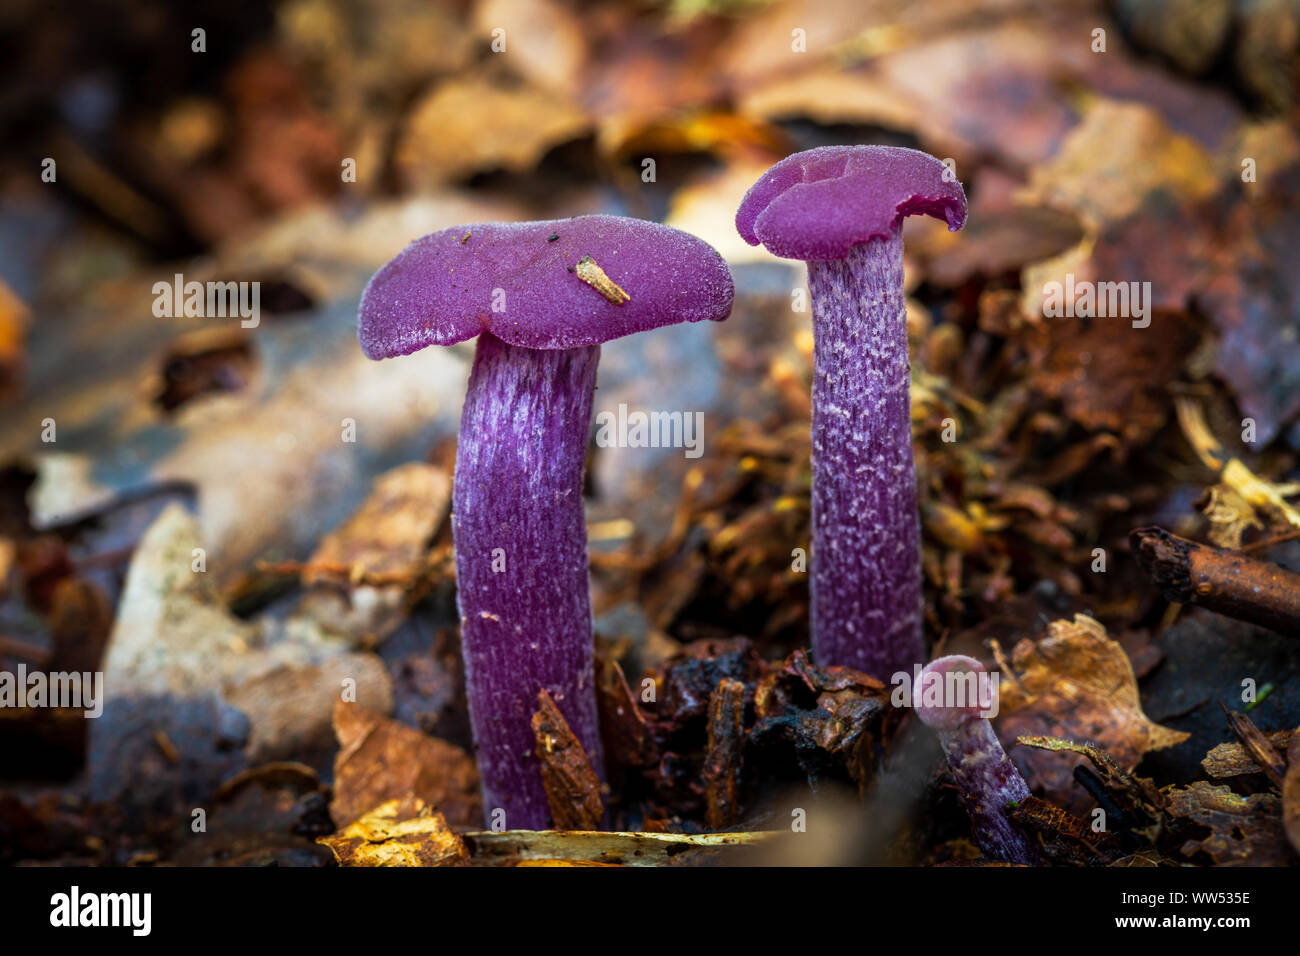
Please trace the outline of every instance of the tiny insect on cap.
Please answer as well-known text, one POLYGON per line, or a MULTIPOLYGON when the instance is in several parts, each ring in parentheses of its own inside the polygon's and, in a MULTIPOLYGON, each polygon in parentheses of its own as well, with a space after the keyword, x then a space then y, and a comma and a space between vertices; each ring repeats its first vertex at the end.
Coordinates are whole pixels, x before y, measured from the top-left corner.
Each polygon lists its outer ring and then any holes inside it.
POLYGON ((796 153, 775 164, 749 189, 737 212, 736 225, 741 236, 752 245, 761 244, 778 257, 807 261, 845 258, 853 245, 891 235, 906 216, 922 214, 945 220, 953 232, 963 227, 968 207, 963 187, 946 165, 927 153, 905 148, 878 146, 831 146, 796 153))
POLYGON ((364 353, 373 360, 406 355, 432 345, 451 345, 487 332, 514 346, 536 349, 561 349, 595 345, 627 335, 675 323, 726 319, 735 293, 730 271, 715 249, 693 236, 652 222, 624 217, 596 215, 563 220, 516 223, 476 223, 447 229, 417 239, 373 276, 362 295, 359 313, 359 337, 364 353))

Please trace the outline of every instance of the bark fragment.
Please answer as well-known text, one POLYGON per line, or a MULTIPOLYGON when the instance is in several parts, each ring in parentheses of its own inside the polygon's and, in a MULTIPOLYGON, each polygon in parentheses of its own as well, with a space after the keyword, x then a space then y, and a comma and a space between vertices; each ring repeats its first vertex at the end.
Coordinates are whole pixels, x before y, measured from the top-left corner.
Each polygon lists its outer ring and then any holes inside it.
POLYGON ((536 743, 536 753, 540 762, 542 779, 555 828, 562 830, 598 830, 603 814, 600 782, 582 746, 547 691, 543 688, 538 695, 538 709, 533 715, 531 724, 536 743))
POLYGON ((1275 786, 1281 789, 1287 769, 1286 761, 1283 756, 1248 716, 1223 708, 1230 728, 1246 750, 1275 786))
POLYGON ((704 768, 708 827, 713 830, 722 830, 739 818, 739 791, 744 739, 743 725, 745 685, 738 681, 723 677, 709 700, 708 743, 704 768))

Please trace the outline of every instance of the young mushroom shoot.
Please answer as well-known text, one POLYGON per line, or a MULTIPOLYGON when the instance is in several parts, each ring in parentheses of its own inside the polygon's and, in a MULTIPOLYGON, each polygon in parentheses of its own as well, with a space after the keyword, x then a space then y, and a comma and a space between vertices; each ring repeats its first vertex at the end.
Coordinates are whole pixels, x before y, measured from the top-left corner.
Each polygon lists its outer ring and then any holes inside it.
POLYGON ((565 220, 519 223, 477 223, 444 230, 416 240, 372 277, 360 303, 359 340, 368 358, 385 359, 478 338, 460 424, 453 492, 453 530, 466 687, 482 783, 485 817, 513 829, 545 829, 550 817, 530 724, 542 689, 552 697, 603 780, 593 672, 593 637, 582 488, 601 343, 670 324, 727 318, 734 294, 730 271, 714 249, 698 239, 654 223, 612 216, 588 216, 565 220))
POLYGON ((964 224, 967 206, 963 188, 941 161, 916 150, 877 146, 835 146, 799 152, 774 165, 747 193, 736 215, 737 231, 752 245, 761 244, 778 257, 803 260, 807 265, 814 333, 811 627, 813 653, 818 664, 851 666, 884 680, 901 671, 909 673, 926 658, 922 620, 920 529, 910 421, 910 374, 903 285, 902 220, 917 213, 944 219, 954 232, 964 224))
POLYGON ((973 834, 980 848, 990 859, 1019 864, 1034 864, 1040 861, 1035 843, 1008 817, 1007 808, 1030 796, 1029 788, 999 742, 987 714, 996 712, 996 691, 978 660, 954 654, 931 661, 918 673, 913 690, 912 701, 920 720, 936 732, 962 802, 970 818, 973 834))

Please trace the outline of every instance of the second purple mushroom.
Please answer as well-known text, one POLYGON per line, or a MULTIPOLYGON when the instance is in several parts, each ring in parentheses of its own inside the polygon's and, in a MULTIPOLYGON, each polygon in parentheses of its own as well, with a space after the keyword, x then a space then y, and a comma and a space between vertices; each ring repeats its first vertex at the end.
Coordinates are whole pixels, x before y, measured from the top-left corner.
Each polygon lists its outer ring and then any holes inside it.
POLYGON ((819 664, 850 666, 887 681, 896 672, 910 672, 926 658, 922 626, 920 532, 910 421, 910 374, 903 285, 902 219, 920 213, 941 218, 955 231, 963 225, 967 207, 963 188, 938 159, 916 150, 878 146, 835 146, 799 152, 774 165, 747 193, 735 217, 738 231, 749 244, 762 244, 775 256, 806 261, 812 303, 814 340, 811 630, 814 656, 819 664))
POLYGON ((601 777, 602 765, 594 687, 587 547, 582 488, 601 342, 674 323, 725 319, 734 295, 730 273, 716 250, 696 238, 654 223, 608 215, 542 222, 472 224, 434 233, 415 241, 374 275, 361 300, 359 338, 366 355, 376 360, 478 338, 461 420, 453 495, 453 525, 466 685, 488 820, 501 808, 507 828, 543 829, 551 818, 529 727, 542 688, 552 696, 601 777))
POLYGON ((921 720, 937 734, 963 805, 969 815, 975 840, 990 859, 1029 866, 1041 862, 1035 840, 1019 828, 1009 815, 1009 809, 1031 796, 1027 784, 1005 752, 986 714, 996 712, 996 687, 979 661, 969 657, 954 654, 931 661, 918 674, 913 689, 913 704, 921 720))

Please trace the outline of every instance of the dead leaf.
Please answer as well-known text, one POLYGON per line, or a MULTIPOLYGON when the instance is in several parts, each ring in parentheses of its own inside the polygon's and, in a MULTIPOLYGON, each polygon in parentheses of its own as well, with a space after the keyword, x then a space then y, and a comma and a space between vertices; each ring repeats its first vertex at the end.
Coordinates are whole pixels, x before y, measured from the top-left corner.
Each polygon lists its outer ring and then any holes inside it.
POLYGON ((847 123, 905 129, 910 127, 916 114, 915 108, 902 100, 876 77, 824 65, 813 71, 793 74, 781 73, 753 87, 747 87, 738 105, 740 113, 766 120, 806 118, 826 126, 847 123))
POLYGON ((1032 168, 1029 181, 1019 198, 1026 202, 1051 206, 1075 212, 1092 230, 1127 218, 1139 209, 1148 193, 1159 188, 1179 196, 1185 201, 1208 198, 1218 189, 1211 159, 1195 141, 1172 132, 1157 113, 1144 105, 1101 99, 1087 110, 1080 124, 1070 132, 1053 158, 1032 168))
POLYGON ((1008 810, 1009 817, 1021 827, 1039 836, 1041 850, 1051 862, 1077 866, 1085 866, 1117 860, 1123 855, 1123 845, 1116 835, 1106 831, 1094 832, 1089 820, 1063 810, 1048 802, 1032 795, 1008 810))
POLYGON ((558 867, 562 868, 577 867, 618 867, 624 864, 607 863, 595 861, 554 858, 539 858, 537 859, 520 861, 514 865, 521 868, 547 868, 558 867))
MULTIPOLYGON (((1073 621, 1060 620, 1050 624, 1046 635, 1038 641, 1021 640, 1013 650, 1013 675, 1004 675, 1000 683, 999 710, 995 726, 1008 747, 1020 736, 1045 736, 1094 741, 1128 771, 1136 766, 1148 750, 1172 746, 1185 740, 1189 735, 1152 723, 1142 711, 1136 679, 1130 662, 1122 647, 1107 636, 1104 626, 1086 615, 1076 615, 1073 621)), ((1030 787, 1041 786, 1050 801, 1080 814, 1087 811, 1091 799, 1074 784, 1073 769, 1079 760, 1065 761, 1045 753, 1021 752, 1016 755, 1029 769, 1030 787)))
POLYGON ((494 29, 504 30, 511 67, 539 86, 571 93, 587 55, 586 42, 582 20, 564 5, 550 0, 483 0, 475 6, 473 21, 479 35, 492 38, 494 29))
MULTIPOLYGON (((1215 373, 1229 384, 1243 412, 1256 421, 1256 441, 1266 445, 1300 413, 1300 373, 1293 359, 1299 333, 1294 319, 1300 299, 1300 279, 1292 265, 1300 254, 1300 204, 1295 197, 1300 186, 1300 164, 1293 164, 1273 179, 1267 194, 1272 201, 1236 204, 1218 240, 1219 258, 1196 300, 1199 307, 1210 316, 1221 335, 1215 355, 1215 373)), ((1245 187, 1257 191, 1258 183, 1245 187)))
POLYGON ((348 520, 325 536, 302 568, 302 581, 310 587, 294 612, 294 618, 306 618, 327 633, 343 636, 354 644, 375 645, 399 626, 411 605, 424 596, 440 572, 429 564, 431 540, 447 516, 451 493, 451 479, 444 469, 415 461, 395 468, 376 478, 369 496, 348 520))
POLYGON ((371 653, 339 654, 315 665, 282 665, 247 679, 229 684, 223 690, 224 698, 247 715, 251 724, 251 734, 245 750, 253 763, 293 758, 320 762, 320 766, 326 766, 335 741, 331 728, 335 703, 347 681, 352 681, 358 704, 381 714, 392 713, 394 696, 391 682, 382 659, 371 653))
POLYGON ((1198 781, 1185 788, 1175 788, 1167 793, 1167 809, 1170 816, 1186 818, 1206 829, 1207 835, 1187 840, 1181 847, 1181 853, 1189 858, 1205 852, 1215 865, 1288 866, 1293 860, 1282 825, 1280 799, 1274 794, 1259 794, 1243 797, 1227 786, 1198 781))
POLYGON ((1067 416, 1091 432, 1112 432, 1129 446, 1145 442, 1163 426, 1169 415, 1169 401, 1164 384, 1175 378, 1191 342, 1186 321, 1171 313, 1155 313, 1148 328, 1133 328, 1129 319, 1122 317, 1094 318, 1073 317, 1047 318, 1031 328, 1026 341, 1033 371, 1030 377, 1031 388, 1043 395, 1060 401, 1067 416))
POLYGON ((340 827, 349 824, 379 804, 412 796, 438 811, 451 827, 462 828, 478 825, 482 819, 478 772, 471 756, 457 747, 386 718, 358 704, 339 701, 334 706, 334 728, 340 744, 335 761, 334 797, 329 812, 340 827))
MULTIPOLYGON (((1236 742, 1224 742, 1212 748, 1201 762, 1201 766, 1210 777, 1225 778, 1258 773, 1262 772, 1261 768, 1241 744, 1236 742)), ((1283 731, 1277 733, 1266 735, 1266 740, 1279 751, 1285 753, 1294 735, 1292 731, 1283 731)))
POLYGON ((469 854, 461 838, 449 828, 444 817, 414 796, 401 800, 389 800, 369 811, 338 833, 318 840, 333 852, 338 863, 343 866, 402 866, 425 867, 469 865, 469 854))
POLYGON ((469 77, 449 79, 415 105, 396 152, 394 160, 406 183, 414 188, 427 188, 466 178, 476 172, 500 169, 515 172, 529 171, 549 148, 585 135, 592 127, 584 113, 561 97, 526 87, 511 88, 477 73, 469 77), (491 117, 492 122, 484 124, 483 117, 491 117))
POLYGON ((1048 259, 1076 246, 1084 238, 1078 222, 1071 214, 1053 208, 1028 205, 1010 204, 980 211, 978 200, 972 207, 968 225, 958 234, 936 229, 924 234, 928 242, 909 245, 909 252, 923 253, 926 261, 925 275, 928 279, 946 287, 957 287, 973 276, 998 277, 1017 272, 1025 265, 1048 259))
MULTIPOLYGON (((1091 777, 1110 803, 1104 807, 1108 817, 1109 829, 1130 833, 1153 845, 1164 837, 1167 826, 1164 797, 1150 780, 1132 775, 1123 769, 1108 752, 1092 744, 1080 743, 1058 737, 1022 736, 1015 741, 1021 745, 1033 748, 1044 755, 1065 753, 1078 755, 1089 760, 1096 771, 1091 777)), ((1075 774, 1089 768, 1076 763, 1075 774)), ((1090 798, 1099 799, 1098 795, 1088 790, 1090 798)), ((1079 812, 1085 812, 1089 807, 1081 806, 1079 812)))
MULTIPOLYGON (((445 471, 432 465, 415 462, 394 468, 375 479, 372 492, 346 522, 323 538, 308 562, 308 566, 339 565, 349 567, 351 575, 417 573, 429 541, 445 516, 450 499, 451 481, 445 471)), ((312 584, 329 579, 326 574, 309 571, 303 575, 305 583, 312 584)))

